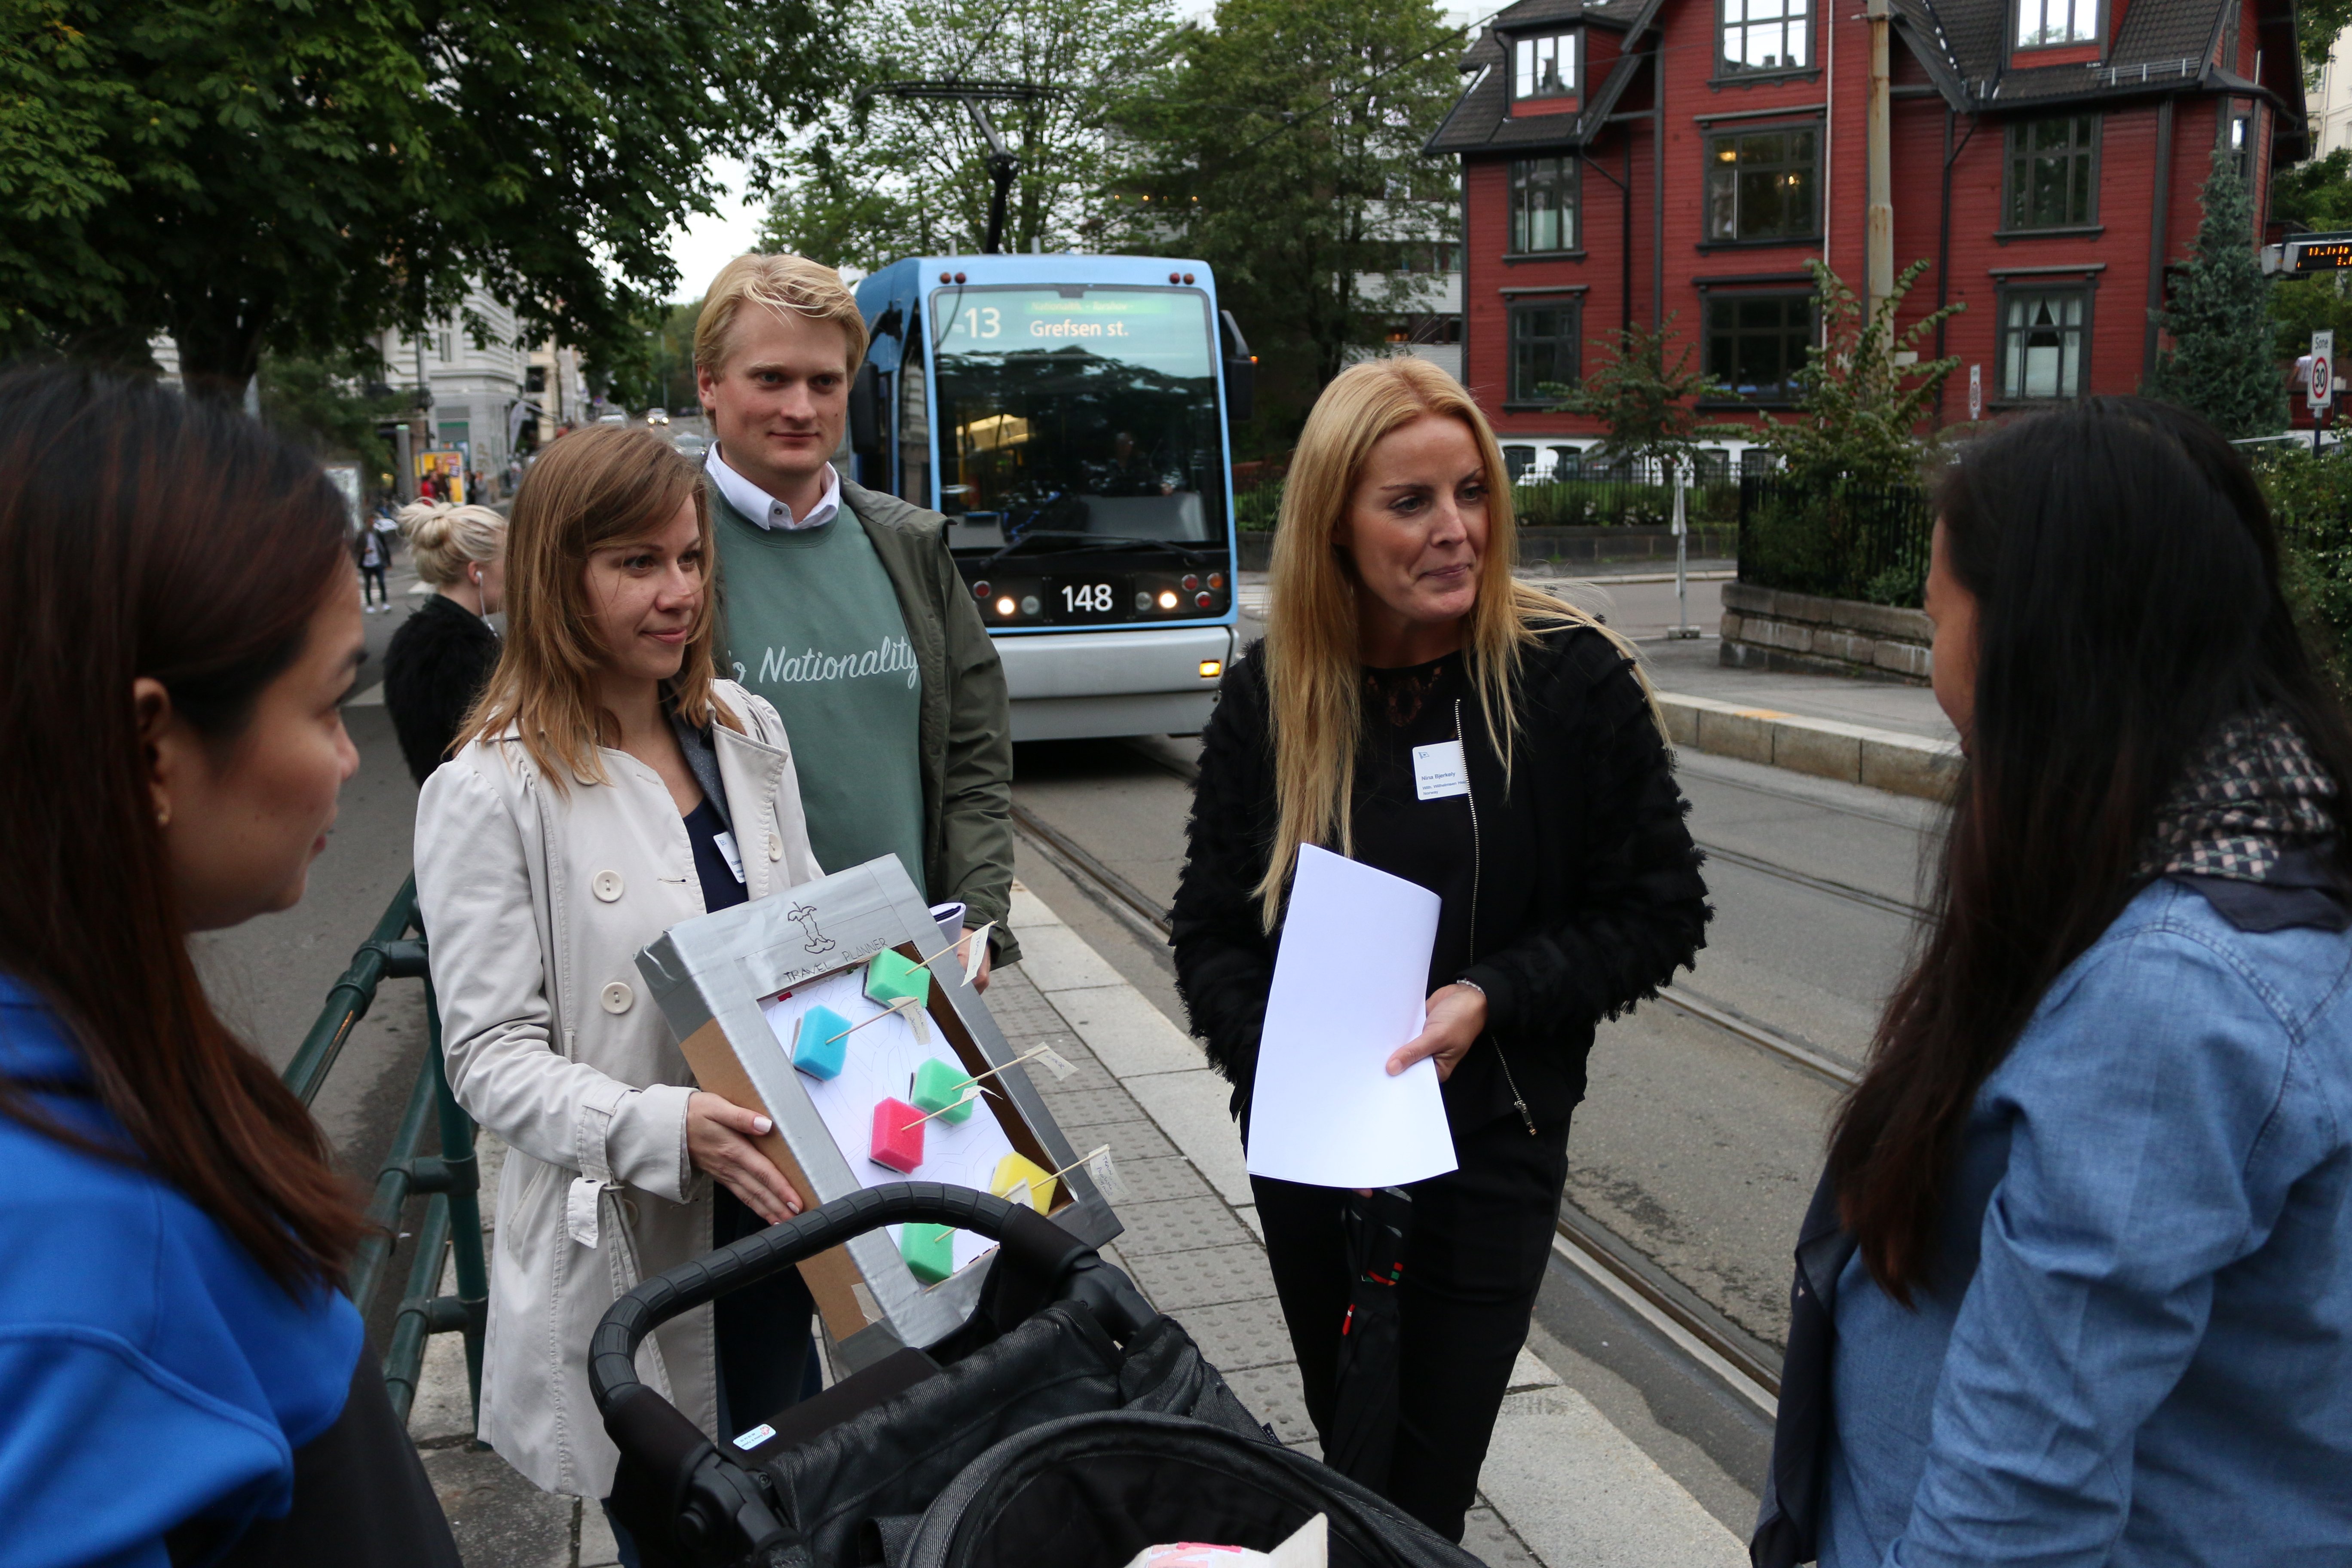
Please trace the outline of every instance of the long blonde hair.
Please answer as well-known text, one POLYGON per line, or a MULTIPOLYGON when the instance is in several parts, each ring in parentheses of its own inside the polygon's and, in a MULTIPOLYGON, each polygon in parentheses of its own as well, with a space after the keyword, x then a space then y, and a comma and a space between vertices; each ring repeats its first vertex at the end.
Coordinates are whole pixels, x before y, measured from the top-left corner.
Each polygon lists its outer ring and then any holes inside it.
POLYGON ((698 468, 666 440, 642 427, 598 426, 565 435, 539 456, 517 493, 508 522, 505 603, 508 625, 498 665, 461 731, 464 740, 499 741, 512 728, 533 762, 560 793, 572 778, 583 784, 609 784, 598 752, 604 714, 597 697, 596 677, 606 658, 592 623, 584 574, 594 549, 656 533, 689 498, 696 510, 707 578, 704 596, 677 675, 663 685, 677 710, 701 723, 714 719, 740 732, 744 725, 712 691, 717 563, 712 525, 698 468))
POLYGON ((1369 455, 1382 437, 1428 414, 1457 419, 1469 428, 1480 450, 1486 489, 1487 534, 1475 602, 1465 621, 1464 655, 1486 727, 1500 753, 1508 780, 1519 721, 1513 694, 1525 653, 1541 631, 1564 625, 1592 626, 1639 663, 1633 647, 1586 613, 1513 578, 1517 552, 1509 478, 1494 434, 1475 403, 1454 379, 1423 360, 1400 356, 1354 364, 1326 387, 1308 416, 1285 487, 1273 547, 1265 655, 1278 819, 1275 843, 1259 887, 1264 926, 1272 931, 1299 847, 1313 843, 1352 854, 1351 801, 1362 704, 1356 573, 1346 552, 1333 542, 1369 455))

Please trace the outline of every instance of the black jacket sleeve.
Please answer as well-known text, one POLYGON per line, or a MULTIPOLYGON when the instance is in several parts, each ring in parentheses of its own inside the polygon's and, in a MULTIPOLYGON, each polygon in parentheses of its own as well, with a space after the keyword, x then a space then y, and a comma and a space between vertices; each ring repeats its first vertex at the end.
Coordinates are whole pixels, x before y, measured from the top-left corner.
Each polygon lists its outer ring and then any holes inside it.
POLYGON ((1567 723, 1570 756, 1577 758, 1586 784, 1581 890, 1564 919, 1539 925, 1472 965, 1465 976, 1486 992, 1490 1028, 1505 1036, 1544 1032, 1555 1019, 1596 1021, 1648 996, 1696 958, 1710 912, 1700 871, 1703 859, 1684 821, 1688 809, 1673 776, 1672 757, 1658 731, 1633 667, 1600 633, 1583 631, 1528 715, 1528 725, 1567 723))
POLYGON ((1204 733, 1188 832, 1187 856, 1174 901, 1171 935, 1179 984, 1193 1033, 1204 1041, 1212 1065, 1244 1094, 1251 1082, 1274 967, 1276 949, 1262 922, 1255 887, 1269 859, 1274 827, 1271 759, 1267 749, 1265 692, 1253 651, 1229 671, 1204 733))

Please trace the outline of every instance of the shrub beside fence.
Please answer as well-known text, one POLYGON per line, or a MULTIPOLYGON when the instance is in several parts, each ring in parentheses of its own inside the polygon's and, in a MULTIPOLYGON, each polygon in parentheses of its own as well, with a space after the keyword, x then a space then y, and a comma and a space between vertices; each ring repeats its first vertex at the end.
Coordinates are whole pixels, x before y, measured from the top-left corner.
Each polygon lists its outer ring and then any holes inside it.
POLYGON ((1920 605, 1930 558, 1933 520, 1926 494, 1914 486, 1808 485, 1780 473, 1744 475, 1738 485, 1738 573, 1741 583, 1826 597, 1906 607, 1920 605))
MULTIPOLYGON (((1521 527, 1664 527, 1673 521, 1674 486, 1662 463, 1565 461, 1516 479, 1513 489, 1514 513, 1521 527)), ((1702 462, 1684 498, 1687 521, 1732 525, 1739 515, 1740 489, 1725 464, 1702 462)), ((1236 466, 1235 521, 1243 532, 1274 529, 1282 500, 1284 476, 1278 473, 1242 489, 1236 466)))

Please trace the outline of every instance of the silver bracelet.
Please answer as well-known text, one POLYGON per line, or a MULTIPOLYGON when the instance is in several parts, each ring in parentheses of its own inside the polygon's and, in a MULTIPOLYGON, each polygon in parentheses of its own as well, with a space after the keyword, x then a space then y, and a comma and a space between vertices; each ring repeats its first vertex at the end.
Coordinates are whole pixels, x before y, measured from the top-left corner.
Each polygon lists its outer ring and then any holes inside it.
POLYGON ((1486 995, 1484 987, 1474 981, 1465 978, 1457 978, 1452 984, 1471 990, 1483 997, 1486 995))

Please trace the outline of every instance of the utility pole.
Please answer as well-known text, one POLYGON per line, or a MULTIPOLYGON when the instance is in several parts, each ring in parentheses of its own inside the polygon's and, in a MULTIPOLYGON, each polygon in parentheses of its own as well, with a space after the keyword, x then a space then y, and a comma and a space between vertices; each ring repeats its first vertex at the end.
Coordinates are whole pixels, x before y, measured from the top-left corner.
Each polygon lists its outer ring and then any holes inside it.
POLYGON ((414 339, 415 372, 417 384, 414 435, 408 451, 403 454, 402 471, 398 477, 397 492, 404 501, 418 499, 416 456, 431 447, 430 414, 434 401, 426 366, 424 330, 421 326, 414 339))
POLYGON ((1891 195, 1891 125, 1890 15, 1888 0, 1867 0, 1864 15, 1870 29, 1871 49, 1865 127, 1866 201, 1865 304, 1869 310, 1894 295, 1895 280, 1891 195))

